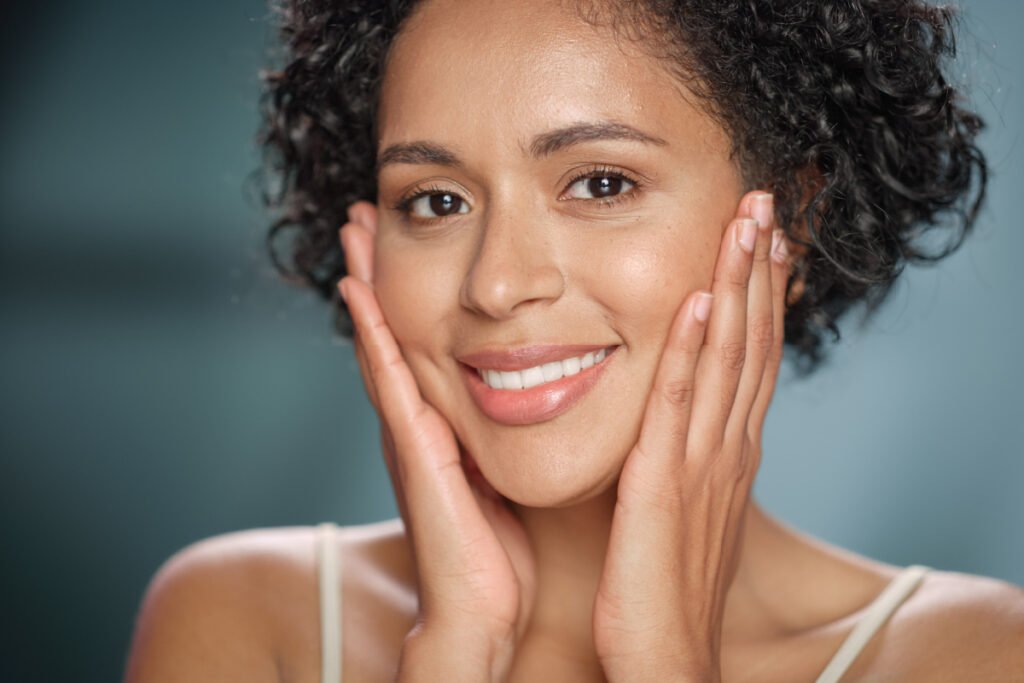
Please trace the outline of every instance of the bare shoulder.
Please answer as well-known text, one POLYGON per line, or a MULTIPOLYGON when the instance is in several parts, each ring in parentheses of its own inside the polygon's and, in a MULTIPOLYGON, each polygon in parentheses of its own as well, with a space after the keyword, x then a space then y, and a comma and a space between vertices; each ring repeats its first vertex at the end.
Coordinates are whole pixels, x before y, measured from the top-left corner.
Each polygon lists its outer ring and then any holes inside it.
MULTIPOLYGON (((972 682, 1024 683, 1024 590, 1012 583, 989 577, 932 569, 858 654, 842 681, 917 683, 972 682)), ((769 539, 773 563, 767 564, 749 578, 767 606, 781 636, 753 647, 735 668, 760 672, 757 680, 814 680, 885 589, 905 568, 876 560, 813 537, 769 516, 753 517, 754 523, 763 525, 763 536, 769 539)))
POLYGON ((918 590, 913 600, 908 602, 904 617, 907 622, 906 637, 913 639, 921 668, 918 680, 941 681, 1024 681, 1024 590, 1013 584, 998 579, 956 572, 932 571, 918 590))
POLYGON ((860 680, 877 680, 876 674, 898 674, 901 681, 956 682, 969 680, 984 683, 1024 682, 1024 590, 1008 582, 983 576, 933 570, 884 628, 884 636, 875 638, 864 658, 868 666, 860 680))
POLYGON ((404 526, 400 518, 374 524, 342 528, 339 552, 344 555, 341 588, 343 598, 342 621, 343 643, 343 681, 355 683, 374 683, 394 680, 405 638, 414 625, 418 609, 415 563, 405 536, 404 526))
MULTIPOLYGON (((277 527, 232 532, 197 541, 174 554, 159 568, 148 586, 137 620, 126 675, 126 683, 145 683, 149 681, 319 681, 320 651, 319 597, 316 527, 277 527)), ((401 592, 410 568, 400 519, 385 522, 340 528, 335 549, 342 567, 343 625, 345 666, 348 681, 368 680, 360 669, 359 648, 398 629, 398 607, 408 607, 408 593, 401 592), (377 625, 361 634, 361 627, 377 625)))

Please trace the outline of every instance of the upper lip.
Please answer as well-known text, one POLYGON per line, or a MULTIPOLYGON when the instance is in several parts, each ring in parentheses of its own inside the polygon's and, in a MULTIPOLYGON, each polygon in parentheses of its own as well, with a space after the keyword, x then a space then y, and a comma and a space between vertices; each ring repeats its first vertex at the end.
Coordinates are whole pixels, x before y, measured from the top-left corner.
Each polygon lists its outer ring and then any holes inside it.
POLYGON ((611 344, 578 344, 564 345, 551 344, 524 347, 506 348, 493 348, 457 355, 456 359, 462 363, 477 369, 486 369, 508 371, 518 371, 546 363, 584 355, 589 352, 595 352, 615 345, 611 344))

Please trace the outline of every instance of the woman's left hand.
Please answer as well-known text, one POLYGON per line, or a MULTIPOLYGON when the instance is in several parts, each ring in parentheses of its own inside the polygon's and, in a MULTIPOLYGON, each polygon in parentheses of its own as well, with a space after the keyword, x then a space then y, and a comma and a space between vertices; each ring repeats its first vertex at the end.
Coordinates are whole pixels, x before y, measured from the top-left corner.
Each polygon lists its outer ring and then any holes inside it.
POLYGON ((788 268, 782 230, 774 230, 772 196, 758 192, 747 194, 723 237, 712 286, 713 297, 695 291, 684 301, 670 329, 645 410, 638 440, 628 456, 620 476, 608 550, 594 605, 593 632, 597 653, 610 683, 637 683, 643 681, 716 682, 720 680, 720 646, 725 598, 738 557, 742 523, 752 481, 760 463, 762 425, 773 393, 782 355, 784 303, 788 268))

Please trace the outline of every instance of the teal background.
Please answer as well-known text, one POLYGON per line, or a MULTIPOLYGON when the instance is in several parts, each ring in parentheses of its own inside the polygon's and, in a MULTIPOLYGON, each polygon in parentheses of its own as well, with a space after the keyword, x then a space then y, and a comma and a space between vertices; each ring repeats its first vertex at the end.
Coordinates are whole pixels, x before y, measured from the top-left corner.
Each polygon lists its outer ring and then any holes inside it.
MULTIPOLYGON (((120 678, 136 608, 150 576, 171 553, 198 538, 242 528, 315 523, 327 519, 359 524, 396 515, 385 469, 377 454, 374 416, 363 394, 349 345, 332 335, 328 306, 276 278, 261 246, 266 217, 245 190, 247 176, 256 168, 257 78, 272 33, 262 1, 143 3, 120 0, 32 3, 4 2, 0 24, 0 530, 0 681, 112 681, 120 678)), ((886 561, 985 574, 1024 584, 1024 521, 1023 306, 1020 139, 1024 114, 1021 4, 978 0, 967 4, 959 70, 991 127, 983 139, 993 167, 990 201, 974 238, 938 268, 909 270, 880 317, 863 334, 850 326, 833 364, 808 381, 784 380, 770 415, 757 496, 770 511, 813 535, 886 561)))

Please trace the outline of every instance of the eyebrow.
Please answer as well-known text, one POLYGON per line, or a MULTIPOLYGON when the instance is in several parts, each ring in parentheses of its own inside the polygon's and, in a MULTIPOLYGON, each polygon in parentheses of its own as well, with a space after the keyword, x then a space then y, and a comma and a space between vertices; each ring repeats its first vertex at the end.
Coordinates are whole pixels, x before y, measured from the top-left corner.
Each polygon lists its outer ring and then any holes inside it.
POLYGON ((409 164, 449 166, 462 167, 462 163, 454 152, 440 145, 423 141, 395 144, 388 147, 379 155, 376 165, 377 173, 388 164, 409 164))
MULTIPOLYGON (((667 145, 666 141, 628 125, 613 121, 579 122, 535 136, 528 147, 530 155, 536 158, 543 158, 581 143, 603 140, 626 140, 661 146, 667 145)), ((460 167, 464 165, 455 152, 441 145, 425 141, 399 143, 386 147, 379 156, 376 165, 377 172, 387 165, 394 164, 435 165, 460 167)))
POLYGON ((643 132, 629 125, 612 121, 602 121, 600 122, 581 122, 540 134, 533 139, 529 147, 531 155, 536 158, 548 156, 580 143, 601 140, 627 140, 662 146, 668 145, 665 140, 643 132))

